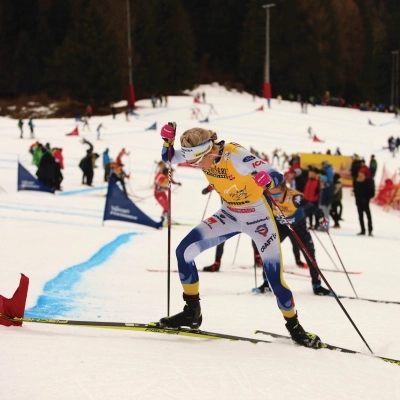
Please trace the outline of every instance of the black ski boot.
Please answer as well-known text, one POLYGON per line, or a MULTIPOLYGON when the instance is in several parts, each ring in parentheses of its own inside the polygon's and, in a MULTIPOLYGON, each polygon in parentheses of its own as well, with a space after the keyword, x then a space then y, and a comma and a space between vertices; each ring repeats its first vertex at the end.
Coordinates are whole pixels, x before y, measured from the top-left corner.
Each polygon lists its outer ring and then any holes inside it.
POLYGON ((213 265, 205 267, 203 269, 204 272, 218 272, 220 268, 220 261, 215 261, 213 265))
POLYGON ((303 328, 300 324, 298 320, 297 316, 287 320, 286 327, 293 341, 298 344, 307 347, 311 348, 318 349, 322 347, 322 343, 320 339, 316 334, 305 332, 303 328))
POLYGON ((191 329, 197 329, 201 326, 202 320, 202 315, 201 311, 199 294, 191 296, 183 293, 183 298, 186 302, 183 311, 175 315, 161 318, 158 324, 163 327, 173 328, 188 327, 191 329))
POLYGON ((313 284, 313 291, 315 295, 324 296, 332 296, 332 292, 322 286, 321 283, 316 283, 318 284, 313 284))

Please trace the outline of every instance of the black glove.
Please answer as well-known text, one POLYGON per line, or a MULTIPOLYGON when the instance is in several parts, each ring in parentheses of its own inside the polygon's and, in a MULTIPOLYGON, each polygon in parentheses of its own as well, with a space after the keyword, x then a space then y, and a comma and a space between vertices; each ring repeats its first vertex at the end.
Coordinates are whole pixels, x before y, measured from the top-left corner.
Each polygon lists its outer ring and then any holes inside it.
POLYGON ((209 193, 208 187, 207 187, 202 190, 202 194, 205 195, 209 193))
POLYGON ((179 182, 172 182, 175 184, 179 186, 180 186, 183 184, 179 182))

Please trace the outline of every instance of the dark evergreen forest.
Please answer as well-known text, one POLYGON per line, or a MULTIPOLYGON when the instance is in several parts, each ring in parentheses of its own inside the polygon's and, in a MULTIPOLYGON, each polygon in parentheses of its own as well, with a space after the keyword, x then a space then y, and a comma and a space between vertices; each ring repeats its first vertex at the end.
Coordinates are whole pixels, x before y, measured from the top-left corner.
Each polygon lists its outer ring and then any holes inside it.
MULTIPOLYGON (((128 82, 127 1, 130 6, 132 77, 138 99, 156 93, 175 94, 201 83, 218 82, 237 89, 261 93, 264 76, 266 14, 261 5, 269 3, 264 0, 0 0, 0 97, 5 98, 43 94, 54 99, 70 99, 105 104, 125 97, 125 88, 128 82)), ((392 71, 392 51, 400 49, 400 0, 274 0, 276 6, 270 9, 270 73, 274 97, 280 93, 285 99, 290 92, 310 96, 319 96, 328 91, 334 96, 344 98, 348 102, 390 102, 392 71)))

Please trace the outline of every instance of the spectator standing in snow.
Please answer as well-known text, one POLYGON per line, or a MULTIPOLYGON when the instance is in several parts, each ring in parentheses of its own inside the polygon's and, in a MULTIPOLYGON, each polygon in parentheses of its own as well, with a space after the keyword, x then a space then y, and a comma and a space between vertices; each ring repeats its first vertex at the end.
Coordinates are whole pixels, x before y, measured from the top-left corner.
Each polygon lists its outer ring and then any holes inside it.
POLYGON ((100 140, 101 131, 99 131, 103 128, 103 124, 101 123, 100 123, 97 128, 96 130, 97 134, 97 140, 100 140))
POLYGON ((23 124, 24 124, 22 119, 20 119, 19 118, 18 123, 17 125, 20 131, 20 138, 23 138, 23 124))
POLYGON ((342 210, 342 185, 341 176, 337 173, 334 174, 333 189, 333 198, 332 200, 330 214, 333 220, 334 220, 334 224, 333 228, 340 228, 340 226, 339 222, 341 218, 342 210))
POLYGON ((329 162, 327 161, 323 161, 322 164, 322 170, 326 176, 328 180, 328 182, 331 186, 333 184, 333 180, 334 174, 333 168, 329 162))
POLYGON ((369 206, 370 200, 374 197, 375 193, 375 189, 374 182, 371 178, 367 178, 365 172, 359 171, 354 187, 354 192, 359 219, 361 230, 357 235, 365 235, 366 231, 364 221, 364 213, 366 214, 368 226, 368 232, 369 236, 372 236, 373 227, 372 224, 372 218, 369 206))
POLYGON ((352 157, 352 161, 350 169, 353 182, 353 188, 357 178, 359 169, 360 169, 361 163, 361 161, 358 155, 356 154, 355 153, 352 157))
POLYGON ((320 209, 324 212, 325 219, 327 220, 327 228, 329 228, 329 222, 330 210, 333 197, 333 188, 332 184, 330 184, 326 175, 321 175, 320 180, 320 190, 319 205, 320 209))
POLYGON ((272 164, 273 166, 276 158, 277 160, 278 167, 280 162, 279 151, 282 149, 277 148, 273 150, 272 160, 272 164))
POLYGON ((89 120, 91 118, 93 110, 91 105, 89 103, 86 107, 85 112, 85 114, 89 120))
MULTIPOLYGON (((308 179, 305 184, 304 189, 304 198, 318 208, 319 201, 320 185, 319 180, 317 177, 317 171, 315 168, 311 168, 308 173, 308 179)), ((309 229, 317 229, 318 225, 317 219, 315 219, 315 223, 313 225, 313 214, 308 215, 309 223, 309 229)))
POLYGON ((54 148, 52 154, 56 162, 55 164, 54 171, 54 181, 56 190, 62 190, 61 187, 61 183, 63 180, 63 175, 61 170, 64 169, 64 163, 62 151, 62 148, 54 148))
POLYGON ((91 131, 90 128, 88 121, 88 117, 85 115, 83 118, 83 125, 82 129, 84 132, 87 126, 89 132, 91 131))
POLYGON ((34 119, 30 118, 28 124, 28 125, 30 129, 30 138, 34 138, 34 127, 33 120, 34 119))
POLYGON ((83 138, 82 143, 89 145, 89 148, 86 152, 86 156, 82 158, 79 164, 79 166, 81 169, 83 173, 82 180, 82 184, 87 184, 88 186, 92 186, 93 176, 94 178, 94 173, 95 161, 99 156, 98 154, 93 152, 93 146, 90 142, 83 138))
POLYGON ((372 180, 375 177, 378 166, 377 162, 374 155, 371 155, 369 166, 370 173, 372 180))
POLYGON ((369 177, 370 179, 371 175, 369 167, 366 166, 365 161, 366 160, 362 159, 360 161, 360 167, 358 172, 362 171, 368 179, 369 177))
POLYGON ((113 118, 114 119, 115 119, 117 112, 116 107, 114 106, 111 107, 111 111, 113 118))
POLYGON ((36 175, 41 182, 47 186, 52 189, 56 189, 57 186, 56 181, 56 161, 52 154, 45 148, 41 148, 42 154, 40 160, 38 169, 36 175))
POLYGON ((110 175, 111 161, 109 154, 109 150, 110 149, 106 148, 102 155, 102 160, 104 171, 104 182, 108 182, 109 178, 110 175))

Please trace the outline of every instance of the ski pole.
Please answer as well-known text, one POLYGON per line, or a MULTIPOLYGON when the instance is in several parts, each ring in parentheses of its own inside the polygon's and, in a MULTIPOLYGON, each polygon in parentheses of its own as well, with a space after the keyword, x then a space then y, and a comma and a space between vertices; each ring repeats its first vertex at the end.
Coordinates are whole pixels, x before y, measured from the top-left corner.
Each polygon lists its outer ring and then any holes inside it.
POLYGON ((237 243, 235 251, 233 260, 232 264, 236 263, 235 262, 237 253, 240 240, 241 234, 239 234, 237 243))
POLYGON ((257 282, 257 266, 255 261, 254 264, 254 272, 255 284, 255 288, 257 288, 258 287, 257 282))
MULTIPOLYGON (((172 190, 171 192, 172 178, 172 168, 171 164, 172 158, 172 145, 170 144, 168 148, 168 212, 167 216, 168 222, 168 259, 167 294, 167 316, 171 315, 170 314, 170 288, 171 266, 171 208, 171 196, 172 190)), ((167 123, 174 129, 174 137, 176 134, 176 122, 169 123, 171 122, 167 123)))
POLYGON ((315 260, 311 256, 300 239, 290 223, 274 199, 269 193, 270 192, 266 191, 265 192, 267 196, 285 222, 286 225, 293 235, 306 255, 307 255, 314 267, 317 271, 329 289, 332 293, 335 299, 338 303, 342 310, 345 314, 368 349, 372 354, 374 354, 372 350, 356 325, 345 308, 327 280, 319 268, 315 260))
POLYGON ((340 270, 336 264, 327 250, 321 241, 319 237, 316 232, 313 231, 315 230, 310 229, 313 233, 317 239, 328 256, 338 271, 340 270))
POLYGON ((328 230, 326 230, 326 234, 327 233, 329 238, 336 253, 343 269, 345 272, 351 286, 355 294, 356 298, 358 298, 358 296, 348 274, 346 268, 345 268, 343 263, 339 254, 328 230))
POLYGON ((207 210, 210 199, 212 193, 212 189, 209 193, 209 194, 206 204, 203 214, 201 221, 203 221, 205 217, 206 211, 207 210))

